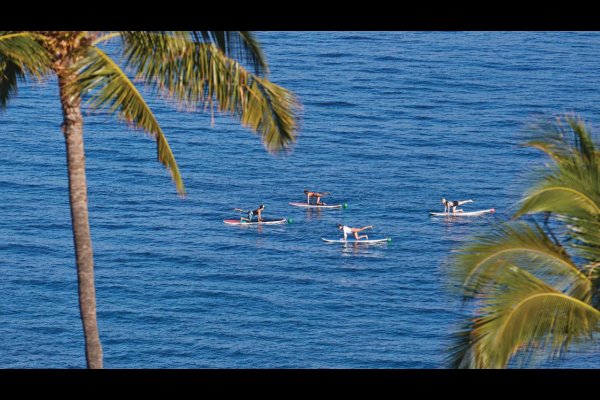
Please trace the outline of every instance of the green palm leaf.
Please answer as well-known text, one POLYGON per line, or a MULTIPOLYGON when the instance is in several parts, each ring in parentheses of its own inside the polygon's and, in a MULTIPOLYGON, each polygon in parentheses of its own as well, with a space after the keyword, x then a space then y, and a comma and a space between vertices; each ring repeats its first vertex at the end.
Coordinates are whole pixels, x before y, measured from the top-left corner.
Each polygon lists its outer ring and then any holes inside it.
POLYGON ((473 332, 475 326, 476 320, 469 319, 461 324, 461 327, 454 332, 452 344, 451 343, 449 350, 449 355, 447 359, 448 368, 459 369, 467 369, 476 368, 480 365, 486 365, 487 361, 482 358, 487 358, 485 354, 477 351, 477 337, 474 337, 473 332))
POLYGON ((19 32, 15 33, 5 32, 0 32, 0 54, 3 58, 11 61, 20 67, 21 70, 37 78, 41 78, 50 72, 50 56, 43 46, 38 43, 34 34, 27 32, 19 32))
POLYGON ((298 128, 297 123, 300 104, 292 93, 277 85, 249 72, 237 62, 227 57, 216 45, 191 41, 181 34, 140 33, 123 33, 125 53, 128 64, 134 68, 136 76, 166 96, 176 99, 190 109, 205 108, 212 112, 215 108, 221 112, 238 117, 244 125, 259 133, 266 148, 271 152, 280 152, 288 149, 295 140, 298 128))
POLYGON ((513 217, 516 218, 527 213, 549 212, 581 218, 587 218, 591 216, 600 216, 600 209, 597 202, 586 193, 579 190, 578 182, 572 185, 555 182, 548 182, 530 192, 523 202, 521 207, 513 217))
POLYGON ((47 52, 41 45, 36 42, 34 35, 27 32, 14 33, 6 32, 0 32, 0 110, 5 109, 10 99, 18 94, 18 81, 25 81, 27 74, 39 79, 49 73, 50 69, 50 60, 47 52))
POLYGON ((554 162, 550 168, 544 170, 537 184, 528 192, 514 218, 530 213, 543 212, 556 217, 566 229, 566 246, 585 261, 580 268, 557 240, 551 240, 537 223, 516 222, 496 226, 491 233, 475 238, 475 242, 462 248, 455 259, 454 275, 463 285, 464 295, 478 300, 478 316, 455 334, 454 345, 451 351, 450 362, 453 367, 504 368, 512 362, 529 363, 535 354, 544 354, 553 357, 562 355, 571 343, 592 338, 600 327, 600 312, 596 307, 600 302, 598 283, 600 276, 600 170, 597 151, 589 131, 581 119, 573 115, 556 119, 552 124, 541 124, 536 129, 536 137, 527 144, 548 154, 554 162))
POLYGON ((88 105, 94 109, 104 109, 112 113, 116 113, 128 123, 134 127, 142 129, 156 139, 158 160, 168 168, 181 196, 185 194, 185 188, 174 156, 166 138, 156 118, 133 83, 127 76, 122 69, 117 66, 114 61, 98 48, 90 47, 84 58, 76 64, 75 68, 79 70, 78 79, 72 89, 82 93, 92 93, 88 105))
POLYGON ((17 80, 25 81, 25 75, 21 68, 16 64, 0 55, 0 110, 4 110, 7 106, 10 99, 18 94, 18 89, 17 80))
POLYGON ((530 141, 524 145, 527 146, 537 148, 550 156, 556 163, 560 163, 570 158, 571 156, 576 155, 588 160, 593 161, 597 151, 589 130, 582 118, 573 114, 566 114, 556 118, 549 122, 546 119, 540 120, 530 126, 529 131, 532 137, 530 141))
POLYGON ((597 263, 600 262, 600 220, 596 219, 581 219, 570 218, 566 219, 569 230, 568 236, 572 239, 570 246, 572 248, 576 251, 579 256, 593 263, 597 263))
POLYGON ((203 42, 203 43, 214 44, 226 55, 235 59, 248 62, 257 74, 268 73, 268 67, 266 59, 258 42, 254 37, 252 33, 247 31, 192 31, 191 38, 198 43, 203 42))
MULTIPOLYGON (((483 296, 481 316, 473 326, 471 340, 475 348, 468 351, 481 355, 485 353, 485 357, 471 358, 471 365, 463 362, 463 366, 474 366, 478 368, 505 368, 518 350, 527 354, 526 361, 532 354, 559 357, 568 349, 569 345, 587 339, 600 330, 600 312, 589 304, 556 290, 531 274, 519 268, 509 267, 498 278, 497 283, 489 288, 483 296)), ((467 354, 462 359, 469 359, 467 354)), ((458 359, 458 351, 454 356, 458 359)))
POLYGON ((573 217, 586 218, 600 216, 600 164, 598 160, 598 153, 592 140, 591 135, 584 123, 580 118, 565 115, 564 122, 560 118, 553 125, 543 124, 533 129, 535 138, 526 145, 537 148, 547 153, 554 160, 555 164, 549 175, 545 170, 539 182, 526 196, 521 207, 514 217, 516 218, 527 213, 544 212, 551 212, 573 217))
POLYGON ((599 154, 593 142, 591 133, 580 118, 573 116, 567 116, 557 119, 554 124, 539 125, 534 132, 537 138, 527 144, 539 149, 551 156, 555 163, 549 174, 545 171, 538 184, 528 193, 514 217, 516 218, 527 213, 546 212, 557 214, 559 219, 565 222, 570 231, 568 235, 574 240, 572 247, 578 250, 578 254, 591 260, 600 260, 600 171, 599 154))
POLYGON ((531 226, 524 222, 518 221, 508 224, 501 224, 493 231, 475 238, 474 242, 460 249, 455 256, 454 263, 455 267, 452 272, 457 281, 463 282, 462 290, 466 296, 473 297, 488 286, 496 283, 498 277, 502 275, 507 264, 516 265, 529 271, 548 282, 566 291, 576 298, 587 301, 591 295, 591 282, 579 269, 563 248, 552 241, 538 225, 531 226))

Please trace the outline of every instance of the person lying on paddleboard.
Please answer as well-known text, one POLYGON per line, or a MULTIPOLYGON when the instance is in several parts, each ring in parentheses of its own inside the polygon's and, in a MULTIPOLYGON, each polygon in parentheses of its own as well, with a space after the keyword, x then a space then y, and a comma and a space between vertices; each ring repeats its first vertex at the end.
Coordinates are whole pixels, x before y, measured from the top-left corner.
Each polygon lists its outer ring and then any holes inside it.
POLYGON ((368 240, 368 236, 366 235, 358 236, 358 233, 364 230, 369 228, 373 229, 373 226, 367 226, 360 228, 354 228, 346 226, 341 224, 337 224, 338 229, 343 231, 344 236, 344 240, 347 240, 347 235, 349 234, 353 234, 356 240, 359 240, 363 238, 368 240))
POLYGON ((444 212, 450 212, 450 208, 452 208, 452 212, 454 213, 459 212, 463 212, 463 210, 461 209, 457 210, 457 207, 467 203, 473 203, 473 200, 457 201, 448 201, 445 199, 443 197, 441 201, 444 206, 445 207, 444 212))
POLYGON ((316 205, 327 205, 323 202, 321 202, 320 198, 330 194, 329 192, 321 192, 323 193, 318 192, 314 192, 306 190, 304 190, 304 192, 307 196, 307 204, 311 204, 310 203, 311 196, 312 197, 316 198, 316 205))
POLYGON ((265 208, 264 204, 261 204, 257 209, 253 210, 244 210, 237 208, 233 210, 236 211, 247 213, 247 218, 241 217, 240 220, 243 221, 248 222, 252 222, 252 219, 255 214, 257 217, 257 221, 260 222, 262 221, 261 213, 265 208))

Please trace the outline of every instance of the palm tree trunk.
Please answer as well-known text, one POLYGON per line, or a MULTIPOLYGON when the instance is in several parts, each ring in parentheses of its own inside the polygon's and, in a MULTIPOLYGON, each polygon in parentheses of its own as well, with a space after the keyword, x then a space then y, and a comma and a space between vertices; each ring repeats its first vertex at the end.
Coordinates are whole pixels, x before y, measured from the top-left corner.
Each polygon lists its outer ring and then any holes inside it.
POLYGON ((93 253, 90 232, 87 198, 87 188, 85 166, 85 157, 83 137, 83 120, 80 108, 81 98, 78 94, 68 93, 67 86, 75 77, 67 73, 59 74, 60 96, 64 119, 62 127, 66 142, 66 149, 69 183, 70 206, 77 270, 80 314, 84 332, 87 364, 87 368, 102 368, 102 350, 99 337, 96 314, 96 300, 94 276, 93 253))

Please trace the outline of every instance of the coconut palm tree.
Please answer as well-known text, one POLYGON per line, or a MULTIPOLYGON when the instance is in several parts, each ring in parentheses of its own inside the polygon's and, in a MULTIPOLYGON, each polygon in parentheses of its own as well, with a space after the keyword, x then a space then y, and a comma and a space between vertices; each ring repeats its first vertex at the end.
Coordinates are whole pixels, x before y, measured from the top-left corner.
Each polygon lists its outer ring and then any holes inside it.
POLYGON ((452 271, 466 300, 474 300, 476 317, 464 323, 462 329, 457 332, 449 361, 452 367, 475 368, 505 368, 510 365, 525 366, 545 358, 561 357, 572 343, 594 341, 593 335, 600 330, 600 294, 598 288, 600 279, 600 154, 584 121, 574 115, 565 115, 550 123, 540 123, 533 128, 534 137, 527 145, 540 150, 549 155, 553 163, 546 166, 539 180, 525 196, 512 221, 495 226, 492 231, 476 237, 473 242, 462 247, 454 260, 452 271), (526 221, 521 217, 531 214, 526 221))
POLYGON ((251 33, 245 32, 194 31, 190 32, 129 32, 42 31, 38 32, 0 32, 0 108, 4 109, 17 91, 19 82, 31 77, 40 80, 54 73, 57 78, 63 114, 62 129, 66 143, 70 204, 78 280, 80 314, 82 319, 88 368, 102 368, 102 352, 97 326, 93 258, 88 212, 83 129, 82 106, 115 114, 131 126, 142 130, 156 139, 158 159, 169 171, 180 195, 185 196, 185 188, 175 159, 165 135, 151 110, 138 90, 137 84, 148 88, 155 94, 169 97, 189 109, 207 108, 230 114, 240 119, 241 123, 259 134, 268 152, 279 152, 289 149, 296 137, 299 103, 292 93, 266 79, 268 67, 259 45, 251 33), (103 49, 106 41, 114 41, 120 53, 112 58, 103 49))

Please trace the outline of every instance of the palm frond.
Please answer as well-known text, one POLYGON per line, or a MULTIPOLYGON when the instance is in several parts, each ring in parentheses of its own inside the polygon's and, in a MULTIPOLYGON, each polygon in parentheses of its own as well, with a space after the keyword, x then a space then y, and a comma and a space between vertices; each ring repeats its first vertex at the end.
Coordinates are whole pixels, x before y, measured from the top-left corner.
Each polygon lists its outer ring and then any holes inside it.
POLYGON ((552 119, 540 119, 531 124, 528 129, 531 139, 525 146, 534 147, 544 152, 552 158, 556 163, 560 163, 564 160, 576 155, 590 160, 597 151, 591 136, 591 132, 582 118, 577 115, 571 114, 565 114, 552 119))
POLYGON ((109 41, 115 38, 119 38, 121 33, 117 32, 110 32, 98 36, 98 37, 93 40, 92 45, 96 46, 101 43, 109 41))
POLYGON ((457 281, 463 282, 463 294, 468 297, 474 297, 487 286, 494 284, 505 271, 508 265, 516 265, 529 271, 553 285, 566 291, 576 298, 587 301, 591 294, 591 282, 579 269, 563 248, 552 241, 537 224, 530 225, 523 221, 518 221, 511 223, 501 224, 495 227, 493 231, 475 238, 473 242, 458 250, 454 260, 452 273, 457 281))
POLYGON ((287 90, 265 79, 250 73, 237 62, 229 58, 214 44, 198 43, 191 41, 183 35, 133 32, 123 34, 125 53, 129 65, 135 69, 137 77, 161 93, 178 101, 190 109, 202 107, 212 110, 215 106, 219 111, 238 117, 242 124, 259 133, 267 150, 274 153, 287 150, 295 140, 298 128, 297 122, 300 105, 294 95, 287 90))
POLYGON ((9 60, 19 66, 22 71, 37 78, 41 78, 50 72, 50 56, 44 47, 37 42, 34 35, 28 32, 20 32, 16 33, 8 33, 0 34, 0 54, 4 59, 9 60))
MULTIPOLYGON (((481 314, 471 332, 474 345, 469 351, 487 356, 474 359, 476 368, 505 368, 513 356, 518 352, 547 354, 551 357, 559 357, 568 349, 569 345, 591 337, 600 330, 600 311, 585 302, 558 291, 533 275, 519 268, 509 268, 483 295, 481 314)), ((531 358, 524 358, 525 362, 531 358)))
POLYGON ((566 120, 572 132, 574 142, 574 146, 579 156, 583 159, 589 162, 595 162, 597 153, 596 147, 593 141, 591 132, 583 120, 577 116, 567 116, 566 120))
POLYGON ((39 79, 49 73, 50 69, 50 60, 48 54, 44 48, 36 42, 34 36, 27 32, 12 33, 6 32, 0 32, 0 110, 5 109, 10 99, 18 94, 18 81, 25 81, 27 74, 39 79))
POLYGON ((551 240, 536 222, 529 223, 522 221, 499 225, 491 233, 475 238, 475 243, 463 247, 455 260, 454 275, 462 282, 465 295, 476 299, 480 308, 474 321, 455 334, 454 348, 449 359, 454 367, 504 368, 511 363, 529 363, 534 355, 544 354, 550 357, 560 357, 572 343, 591 338, 600 328, 600 312, 595 306, 600 303, 598 284, 600 260, 600 172, 599 153, 595 146, 590 132, 580 118, 568 115, 549 123, 542 123, 535 128, 536 136, 527 145, 547 153, 554 162, 552 167, 543 171, 539 181, 526 196, 514 218, 530 213, 544 212, 564 223, 567 239, 564 243, 574 254, 589 262, 579 268, 558 240, 551 240))
POLYGON ((16 64, 0 55, 0 110, 5 110, 10 99, 18 94, 18 87, 17 80, 25 81, 25 75, 21 68, 16 64))
POLYGON ((247 31, 192 31, 191 35, 194 41, 198 43, 215 44, 226 56, 248 63, 253 69, 256 74, 268 73, 268 67, 266 59, 258 42, 252 33, 247 31))
POLYGON ((546 212, 552 213, 565 222, 570 231, 568 235, 572 239, 573 247, 583 256, 591 260, 600 260, 600 173, 600 155, 592 139, 592 134, 580 117, 572 115, 567 115, 556 119, 553 124, 540 124, 534 130, 535 140, 527 144, 548 153, 554 161, 554 165, 550 172, 544 171, 539 181, 523 200, 520 208, 514 216, 516 218, 527 213, 546 212))
POLYGON ((569 231, 567 235, 571 240, 570 247, 582 258, 591 262, 600 262, 600 219, 596 218, 592 219, 572 218, 560 218, 566 222, 569 231))
POLYGON ((448 351, 447 363, 449 368, 456 369, 468 369, 477 368, 478 365, 485 364, 483 360, 478 359, 479 357, 484 356, 476 351, 477 349, 476 338, 474 338, 472 332, 476 322, 470 319, 461 323, 461 327, 453 333, 452 343, 448 351))
POLYGON ((91 108, 107 110, 111 113, 116 113, 128 123, 137 128, 142 129, 154 137, 157 143, 157 153, 158 159, 169 171, 180 195, 185 195, 185 188, 174 156, 166 138, 156 118, 133 83, 121 69, 115 64, 113 60, 97 47, 90 47, 85 57, 74 67, 78 69, 78 78, 72 89, 84 94, 91 93, 91 97, 88 104, 91 108))
POLYGON ((542 150, 550 156, 556 164, 549 175, 545 170, 539 182, 526 197, 521 207, 514 217, 516 218, 526 213, 543 212, 551 212, 568 216, 583 218, 600 215, 600 167, 598 152, 593 142, 591 133, 581 118, 568 115, 558 119, 552 124, 542 123, 531 129, 535 138, 526 145, 542 150))
POLYGON ((548 212, 582 218, 586 218, 590 216, 600 216, 600 204, 586 192, 588 187, 581 185, 577 181, 567 187, 568 183, 562 184, 559 182, 548 181, 531 191, 524 200, 520 208, 512 218, 517 218, 527 213, 548 212))

